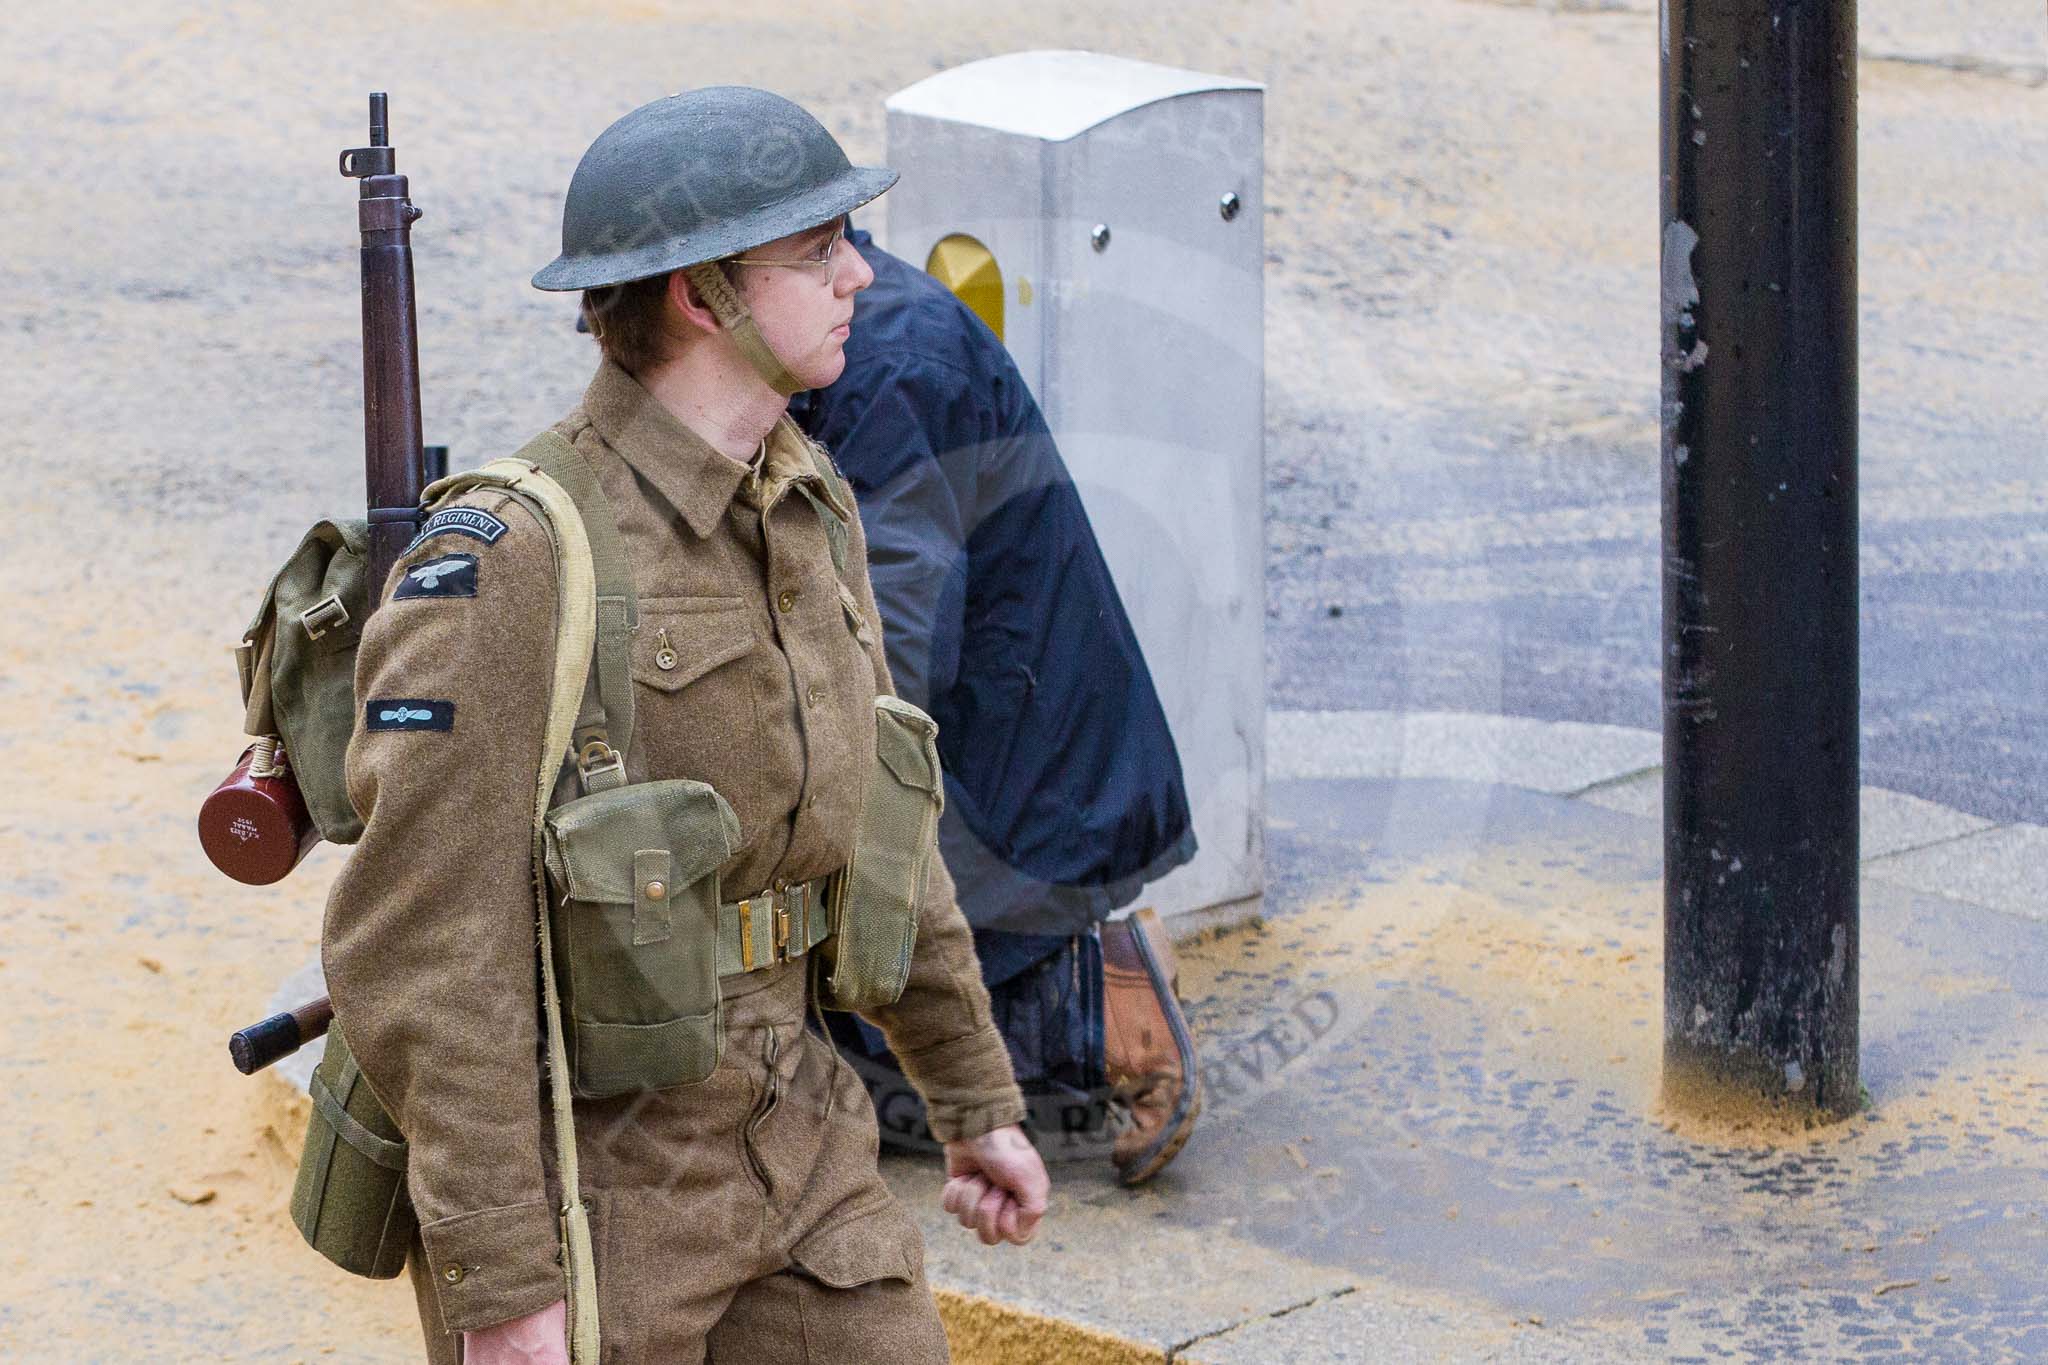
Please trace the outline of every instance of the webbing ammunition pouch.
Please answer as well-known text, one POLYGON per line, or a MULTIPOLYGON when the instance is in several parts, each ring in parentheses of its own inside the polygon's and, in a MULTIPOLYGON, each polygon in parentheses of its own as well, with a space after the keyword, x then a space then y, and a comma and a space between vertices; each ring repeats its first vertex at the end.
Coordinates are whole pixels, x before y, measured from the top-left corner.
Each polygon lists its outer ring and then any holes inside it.
POLYGON ((593 1099, 694 1083, 712 1074, 723 1052, 723 1017, 719 985, 719 867, 737 850, 740 836, 737 818, 724 798, 703 782, 679 779, 628 784, 624 768, 635 721, 630 642, 638 619, 637 594, 613 511, 588 464, 561 438, 547 433, 524 451, 574 498, 589 532, 597 608, 592 665, 572 736, 578 797, 556 803, 543 822, 551 941, 561 995, 572 1092, 593 1099))
POLYGON ((550 899, 554 952, 575 1095, 586 1099, 694 1083, 715 1070, 724 1044, 719 981, 719 867, 739 846, 739 823, 729 804, 708 785, 692 780, 664 780, 600 790, 554 807, 546 816, 546 865, 554 891, 550 899))
POLYGON ((820 948, 819 984, 822 1005, 833 1010, 863 1010, 895 1003, 907 983, 919 912, 937 853, 937 828, 944 800, 935 721, 912 703, 884 694, 875 699, 876 755, 865 785, 853 857, 838 877, 836 931, 820 948))
POLYGON ((235 654, 246 713, 246 734, 281 738, 309 814, 324 840, 352 845, 364 828, 346 793, 344 761, 357 713, 353 684, 355 657, 371 591, 367 581, 367 522, 357 519, 316 523, 275 575, 235 654))
POLYGON ((329 1029, 322 1060, 309 1083, 313 1110, 291 1200, 291 1217, 310 1246, 346 1271, 371 1278, 393 1278, 402 1271, 417 1222, 406 1184, 407 1151, 398 1129, 366 1083, 338 1027, 329 1029))

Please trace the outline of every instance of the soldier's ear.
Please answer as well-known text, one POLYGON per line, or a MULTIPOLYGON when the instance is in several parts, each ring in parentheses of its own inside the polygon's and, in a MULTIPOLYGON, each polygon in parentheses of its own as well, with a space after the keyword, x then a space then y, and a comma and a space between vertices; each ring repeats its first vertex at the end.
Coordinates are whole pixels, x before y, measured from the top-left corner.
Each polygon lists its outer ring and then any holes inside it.
POLYGON ((686 330, 693 330, 714 334, 722 330, 717 318, 690 280, 687 271, 679 269, 669 275, 667 281, 667 300, 686 325, 686 330))

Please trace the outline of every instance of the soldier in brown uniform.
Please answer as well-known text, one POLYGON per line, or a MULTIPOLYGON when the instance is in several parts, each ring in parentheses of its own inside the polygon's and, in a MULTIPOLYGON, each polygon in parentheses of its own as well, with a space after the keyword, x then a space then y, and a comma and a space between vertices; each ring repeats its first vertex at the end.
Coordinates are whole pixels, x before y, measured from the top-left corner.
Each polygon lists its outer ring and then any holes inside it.
MULTIPOLYGON (((894 172, 851 167, 830 135, 798 107, 762 91, 726 88, 680 94, 629 114, 592 144, 569 191, 562 256, 535 278, 540 288, 581 288, 605 357, 581 404, 554 428, 588 465, 614 513, 639 604, 630 662, 635 719, 624 757, 628 782, 689 777, 712 785, 736 814, 740 838, 719 872, 724 898, 780 892, 785 906, 846 864, 876 741, 875 696, 891 691, 860 524, 845 482, 784 415, 787 393, 836 378, 854 295, 872 276, 843 233, 844 214, 893 184, 894 172)), ((329 903, 323 956, 340 1029, 410 1145, 409 1188, 422 1224, 411 1267, 432 1361, 565 1361, 556 1161, 544 1089, 530 866, 531 791, 553 664, 555 570, 548 532, 517 498, 477 490, 434 516, 394 572, 360 647, 356 692, 367 701, 347 758, 350 793, 367 827, 329 903)), ((877 1174, 875 1120, 859 1081, 806 1026, 811 963, 799 938, 763 941, 762 960, 722 978, 723 1059, 705 1080, 575 1103, 581 1184, 591 1215, 606 1362, 927 1362, 947 1359, 915 1227, 877 1174)), ((1027 1240, 1045 1206, 1046 1174, 1017 1125, 1024 1112, 944 867, 934 859, 904 991, 896 1004, 869 1011, 926 1099, 949 1164, 944 1206, 988 1242, 1027 1240)))

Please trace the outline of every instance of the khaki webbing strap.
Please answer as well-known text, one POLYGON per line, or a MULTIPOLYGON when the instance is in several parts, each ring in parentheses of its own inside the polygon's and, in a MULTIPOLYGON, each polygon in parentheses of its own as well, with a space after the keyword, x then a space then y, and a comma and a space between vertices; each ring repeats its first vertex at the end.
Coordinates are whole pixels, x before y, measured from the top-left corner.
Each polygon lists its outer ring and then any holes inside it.
MULTIPOLYGON (((312 1163, 312 1168, 302 1181, 302 1188, 312 1191, 312 1206, 301 1229, 308 1227, 318 1230, 330 1187, 329 1178, 334 1157, 341 1139, 341 1129, 331 1123, 324 1138, 317 1138, 309 1128, 307 1149, 303 1161, 312 1163)), ((309 1094, 316 1085, 323 1094, 326 1089, 316 1068, 309 1084, 309 1094)), ((331 1049, 337 1045, 331 1038, 327 1045, 331 1049)), ((338 1030, 331 1030, 332 1037, 339 1037, 338 1030)))
POLYGON ((714 262, 686 267, 686 276, 760 378, 778 393, 786 397, 809 387, 790 373, 766 342, 731 282, 714 262))
POLYGON ((572 1365, 598 1365, 600 1341, 594 1260, 588 1210, 581 1195, 568 1061, 551 942, 543 851, 543 821, 564 762, 591 667, 596 636, 596 576, 588 537, 576 504, 560 486, 526 461, 503 460, 434 483, 423 496, 423 504, 475 486, 498 486, 520 494, 540 508, 554 544, 557 573, 555 653, 545 736, 538 760, 530 846, 547 1051, 547 1081, 557 1149, 557 1170, 563 1201, 560 1216, 572 1365))
POLYGON ((532 493, 520 486, 520 478, 536 468, 548 476, 583 529, 586 542, 592 546, 590 558, 596 592, 593 667, 586 670, 586 682, 570 732, 573 749, 580 757, 589 743, 612 751, 612 763, 600 765, 578 762, 584 790, 601 790, 625 784, 623 758, 634 723, 630 659, 631 637, 637 621, 637 598, 614 514, 586 461, 559 435, 549 431, 531 441, 514 456, 492 462, 479 469, 451 475, 429 486, 422 495, 422 507, 480 486, 532 493))
POLYGON ((839 517, 845 519, 854 516, 855 500, 852 489, 834 465, 824 447, 810 438, 786 413, 781 420, 788 423, 791 432, 800 443, 813 472, 826 489, 828 502, 839 517))
POLYGON ((780 421, 775 435, 796 441, 824 491, 822 497, 800 482, 795 487, 810 502, 824 529, 836 571, 843 576, 847 567, 849 531, 847 523, 854 516, 852 490, 838 473, 821 445, 811 440, 786 413, 780 421))
POLYGON ((829 500, 820 496, 803 484, 796 484, 795 489, 813 508, 825 533, 830 553, 836 572, 843 575, 847 568, 849 532, 845 523, 832 509, 829 500))
POLYGON ((632 634, 637 624, 637 598, 631 568, 613 510, 590 464, 559 434, 550 430, 533 439, 512 458, 535 464, 569 495, 580 514, 590 544, 597 603, 595 666, 577 720, 574 742, 579 750, 592 736, 600 736, 621 755, 629 751, 634 725, 634 706, 630 659, 632 634))
POLYGON ((275 630, 260 632, 260 652, 255 638, 244 639, 236 648, 236 659, 246 706, 244 733, 253 737, 272 736, 278 733, 273 706, 270 673, 275 630))
MULTIPOLYGON (((309 1082, 309 1094, 313 1104, 338 1137, 367 1159, 380 1167, 402 1173, 408 1169, 407 1144, 381 1138, 346 1111, 346 1098, 336 1098, 316 1069, 309 1082)), ((345 1068, 344 1093, 351 1092, 357 1075, 351 1058, 349 1067, 345 1068)))
POLYGON ((588 1212, 581 1193, 568 1062, 550 933, 542 825, 569 745, 592 659, 596 633, 596 574, 584 522, 571 498, 547 476, 537 473, 519 476, 516 485, 544 508, 554 538, 558 579, 554 668, 545 736, 538 762, 532 823, 531 857, 547 1037, 550 1100, 557 1143, 565 1272, 568 1283, 569 1348, 572 1365, 598 1365, 600 1342, 594 1259, 588 1212))

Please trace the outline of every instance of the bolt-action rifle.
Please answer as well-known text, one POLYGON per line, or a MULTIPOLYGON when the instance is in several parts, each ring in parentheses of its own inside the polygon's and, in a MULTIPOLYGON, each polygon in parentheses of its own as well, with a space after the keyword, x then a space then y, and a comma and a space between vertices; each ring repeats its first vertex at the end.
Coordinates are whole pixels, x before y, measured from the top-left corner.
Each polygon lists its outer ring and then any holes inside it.
MULTIPOLYGON (((395 152, 388 138, 388 96, 380 91, 369 96, 370 144, 340 153, 340 174, 358 180, 368 535, 366 612, 374 610, 387 576, 417 530, 423 483, 445 472, 445 449, 423 447, 411 226, 423 213, 410 202, 407 178, 395 170, 395 152)), ((249 756, 201 812, 202 841, 223 871, 242 880, 262 883, 280 879, 318 841, 288 765, 265 753, 260 768, 252 768, 249 756), (268 846, 298 848, 287 862, 275 855, 260 869, 237 866, 232 855, 239 847, 265 844, 261 836, 208 840, 208 811, 220 804, 216 824, 237 818, 280 827, 268 846), (214 853, 218 842, 227 856, 214 853)), ((324 997, 237 1032, 230 1041, 230 1054, 239 1071, 249 1075, 325 1034, 333 1017, 331 1003, 324 997)))

